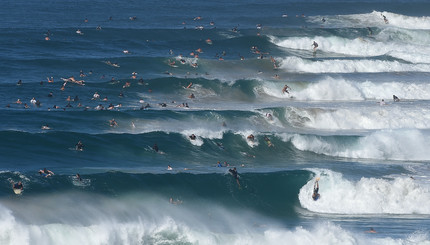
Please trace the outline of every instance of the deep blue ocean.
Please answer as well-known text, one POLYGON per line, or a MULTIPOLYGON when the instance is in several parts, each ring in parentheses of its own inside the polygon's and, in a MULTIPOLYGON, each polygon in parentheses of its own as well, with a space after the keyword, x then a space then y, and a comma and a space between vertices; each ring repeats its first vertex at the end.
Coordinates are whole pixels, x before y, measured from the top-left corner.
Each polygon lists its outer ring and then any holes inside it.
POLYGON ((50 0, 4 0, 0 9, 0 166, 0 244, 100 244, 340 244, 430 244, 430 2, 425 0, 407 1, 313 0, 236 1, 50 0), (11 185, 19 181, 23 182, 23 193, 15 194, 11 185), (318 179, 320 199, 314 201, 311 194, 318 179), (45 168, 53 172, 50 176, 38 173, 45 168), (228 170, 237 168, 238 180, 228 170), (77 150, 79 140, 83 146, 77 150))

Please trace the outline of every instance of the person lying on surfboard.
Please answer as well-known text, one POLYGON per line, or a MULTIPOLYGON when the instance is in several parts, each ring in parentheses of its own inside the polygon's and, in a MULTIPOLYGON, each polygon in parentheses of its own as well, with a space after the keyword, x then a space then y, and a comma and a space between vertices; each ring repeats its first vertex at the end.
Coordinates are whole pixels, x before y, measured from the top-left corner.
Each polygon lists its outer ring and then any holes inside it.
POLYGON ((42 170, 40 170, 38 171, 40 175, 44 175, 42 176, 47 177, 54 175, 54 173, 52 171, 48 170, 45 168, 42 170))
POLYGON ((14 184, 13 185, 13 189, 18 189, 23 190, 23 185, 21 181, 18 182, 14 184))

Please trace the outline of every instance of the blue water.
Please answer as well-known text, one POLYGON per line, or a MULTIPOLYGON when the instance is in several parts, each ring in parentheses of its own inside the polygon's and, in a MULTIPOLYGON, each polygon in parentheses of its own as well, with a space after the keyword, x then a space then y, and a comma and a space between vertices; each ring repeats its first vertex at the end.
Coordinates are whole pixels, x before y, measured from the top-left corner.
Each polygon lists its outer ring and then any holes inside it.
POLYGON ((430 57, 430 29, 429 2, 425 1, 215 1, 87 1, 73 0, 39 1, 8 0, 2 3, 0 29, 0 151, 0 244, 430 244, 430 181, 430 119, 430 57), (13 194, 11 182, 23 181, 24 191, 19 195, 13 194), (321 197, 316 202, 311 198, 316 179, 321 197), (46 167, 53 175, 46 178, 37 172, 46 167), (228 171, 237 167, 238 182, 228 171), (84 144, 82 152, 74 147, 79 140, 84 144), (314 41, 319 44, 315 51, 311 45, 314 41), (254 140, 246 139, 252 133, 254 140))

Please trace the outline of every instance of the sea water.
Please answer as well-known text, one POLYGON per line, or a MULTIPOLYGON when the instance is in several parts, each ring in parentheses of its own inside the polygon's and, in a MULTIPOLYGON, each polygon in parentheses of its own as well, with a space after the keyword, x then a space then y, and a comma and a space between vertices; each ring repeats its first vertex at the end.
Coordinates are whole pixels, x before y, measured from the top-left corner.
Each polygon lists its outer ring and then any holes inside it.
POLYGON ((294 1, 158 1, 6 0, 2 1, 0 31, 0 244, 430 244, 430 168, 430 85, 428 81, 430 66, 430 3, 426 1, 294 1), (11 182, 23 181, 24 191, 20 196, 13 193, 11 182), (313 187, 318 178, 320 197, 316 202, 312 198, 313 187), (44 168, 54 171, 54 176, 44 177, 37 172, 44 168), (234 166, 239 172, 239 183, 227 171, 234 166), (84 146, 81 152, 74 147, 79 140, 84 146), (72 82, 71 76, 85 85, 72 82), (92 98, 96 91, 101 98, 92 98), (254 141, 246 139, 252 133, 254 141), (118 123, 111 127, 112 118, 118 123))

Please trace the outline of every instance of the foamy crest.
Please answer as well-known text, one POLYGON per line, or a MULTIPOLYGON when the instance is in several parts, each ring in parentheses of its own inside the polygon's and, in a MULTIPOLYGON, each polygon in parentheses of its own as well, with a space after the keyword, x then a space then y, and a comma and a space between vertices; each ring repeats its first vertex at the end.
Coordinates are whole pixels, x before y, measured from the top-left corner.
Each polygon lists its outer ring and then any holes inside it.
MULTIPOLYGON (((332 27, 361 27, 376 26, 380 28, 385 27, 396 27, 408 29, 422 29, 426 30, 430 29, 430 17, 426 16, 417 17, 413 16, 409 16, 383 11, 384 12, 376 11, 372 11, 374 12, 363 14, 342 15, 332 16, 323 16, 326 20, 323 26, 332 27), (383 15, 387 17, 388 23, 384 22, 383 15)), ((307 18, 310 22, 315 23, 321 24, 322 16, 311 16, 307 18)))
MULTIPOLYGON (((332 101, 341 100, 352 100, 352 101, 381 99, 392 100, 393 93, 403 100, 404 99, 415 100, 413 99, 422 100, 430 99, 430 84, 426 83, 402 82, 390 82, 378 83, 371 81, 360 82, 347 80, 339 78, 327 77, 317 82, 308 84, 305 88, 298 87, 296 88, 294 84, 289 84, 293 88, 290 93, 294 98, 296 100, 328 100, 332 101)), ((265 89, 267 90, 267 94, 281 98, 285 98, 286 95, 282 93, 279 85, 276 87, 269 83, 265 89)))
POLYGON ((0 205, 0 242, 3 244, 30 244, 29 237, 29 232, 16 221, 14 215, 13 217, 12 211, 0 205))
POLYGON ((430 160, 430 153, 428 150, 430 147, 430 136, 419 130, 381 130, 362 137, 350 138, 353 136, 346 136, 328 137, 308 135, 300 135, 296 134, 291 137, 291 142, 297 149, 331 156, 351 158, 356 158, 402 160, 417 160, 419 161, 430 160))
POLYGON ((414 63, 430 63, 430 58, 425 54, 430 52, 430 48, 428 46, 428 42, 423 41, 419 43, 415 41, 412 37, 403 32, 399 31, 400 33, 392 31, 384 31, 373 39, 360 37, 358 38, 351 39, 333 36, 328 37, 316 36, 312 38, 306 37, 293 37, 278 41, 272 37, 272 41, 278 46, 291 49, 308 50, 312 49, 311 45, 315 40, 319 45, 318 50, 331 53, 343 54, 347 56, 372 57, 384 55, 388 55, 414 63))
POLYGON ((310 181, 300 189, 299 198, 302 207, 314 212, 325 213, 354 214, 430 214, 430 206, 421 204, 430 202, 430 193, 429 186, 424 186, 417 183, 412 179, 407 177, 391 179, 367 178, 362 177, 359 181, 355 182, 347 180, 339 173, 327 170, 321 172, 321 177, 319 181, 319 192, 321 196, 316 202, 312 198, 314 180, 310 181))
POLYGON ((243 138, 247 143, 250 147, 254 147, 259 145, 259 143, 257 139, 257 134, 254 132, 250 130, 245 130, 247 131, 238 131, 237 134, 241 135, 243 138), (254 141, 250 140, 248 140, 248 136, 250 135, 253 134, 255 138, 255 140, 254 141))
POLYGON ((381 15, 385 15, 388 20, 388 25, 408 29, 422 29, 426 30, 430 29, 430 17, 426 16, 418 17, 409 16, 393 13, 384 11, 384 12, 373 11, 372 14, 376 17, 380 17, 381 15))
POLYGON ((203 140, 200 135, 205 134, 206 137, 212 138, 216 138, 220 137, 220 133, 222 138, 222 132, 214 133, 213 131, 210 135, 206 132, 208 131, 201 128, 200 129, 192 130, 186 130, 181 133, 185 136, 183 137, 187 138, 190 142, 190 143, 194 145, 199 146, 203 145, 203 140), (193 133, 196 137, 195 139, 191 139, 190 137, 193 133))
POLYGON ((321 81, 316 83, 309 84, 305 89, 297 91, 292 91, 291 94, 298 100, 363 100, 364 98, 362 92, 356 83, 355 83, 340 79, 327 78, 327 79, 321 81))
MULTIPOLYGON (((402 244, 412 242, 416 244, 424 244, 429 241, 428 234, 424 233, 413 234, 406 239, 377 238, 346 230, 339 226, 329 222, 316 223, 310 228, 297 227, 289 229, 270 226, 259 227, 248 219, 251 214, 244 215, 243 213, 212 206, 205 212, 205 207, 186 209, 180 209, 170 204, 160 204, 147 208, 148 203, 135 210, 136 200, 128 199, 126 203, 131 204, 131 209, 120 208, 121 212, 115 215, 115 209, 119 208, 116 204, 103 202, 99 207, 88 208, 87 204, 83 205, 83 209, 79 211, 80 218, 85 220, 87 216, 91 216, 90 223, 84 225, 79 222, 69 222, 76 219, 66 212, 55 213, 55 216, 70 215, 61 222, 51 222, 34 225, 17 222, 9 210, 1 206, 0 237, 1 243, 7 245, 19 244, 24 245, 31 244, 42 245, 85 244, 92 245, 137 244, 217 244, 260 244, 277 245, 286 241, 290 244, 322 244, 402 244), (218 226, 224 227, 227 232, 210 226, 212 222, 219 222, 218 226), (112 209, 113 213, 103 213, 105 208, 112 209), (152 213, 152 218, 145 215, 141 211, 152 213), (207 217, 207 212, 214 213, 213 218, 207 217), (210 223, 201 220, 210 219, 210 223), (88 213, 91 209, 94 212, 88 213), (124 221, 122 217, 127 217, 124 221), (188 222, 191 218, 192 222, 188 222)), ((329 186, 324 179, 321 179, 321 194, 325 195, 318 201, 322 201, 330 194, 329 186)), ((254 216, 251 220, 263 221, 254 216)), ((79 207, 72 207, 72 214, 79 207)))
POLYGON ((343 108, 329 109, 303 108, 286 108, 286 119, 289 123, 298 127, 305 127, 314 129, 333 130, 363 130, 386 129, 394 129, 409 128, 426 129, 430 129, 430 110, 421 107, 405 109, 394 105, 382 107, 376 104, 372 107, 356 107, 358 108, 351 107, 347 109, 343 108))
POLYGON ((351 60, 339 59, 316 61, 294 57, 287 57, 280 63, 280 68, 288 72, 324 73, 354 73, 358 72, 363 73, 395 72, 426 72, 430 69, 430 65, 426 64, 411 64, 401 63, 397 61, 375 60, 362 59, 360 60, 351 60))

